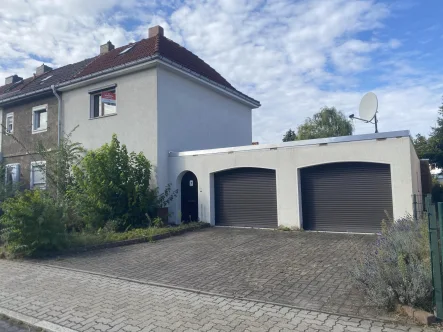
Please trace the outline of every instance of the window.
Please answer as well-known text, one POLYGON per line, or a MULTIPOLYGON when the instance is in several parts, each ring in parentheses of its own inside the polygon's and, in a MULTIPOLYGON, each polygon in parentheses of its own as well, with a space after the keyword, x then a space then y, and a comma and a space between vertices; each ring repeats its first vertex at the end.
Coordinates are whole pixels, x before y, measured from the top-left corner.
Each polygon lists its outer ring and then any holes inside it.
POLYGON ((116 114, 116 89, 109 89, 111 90, 106 90, 91 94, 91 109, 90 118, 96 118, 116 114))
POLYGON ((6 166, 5 179, 5 183, 8 184, 17 184, 20 180, 20 164, 16 163, 14 164, 7 164, 6 166))
POLYGON ((13 127, 14 117, 14 113, 8 113, 6 116, 6 132, 9 133, 13 133, 13 127))
POLYGON ((136 44, 132 45, 120 52, 119 55, 125 54, 126 53, 132 49, 135 45, 136 44))
POLYGON ((41 83, 39 84, 44 84, 42 83, 52 77, 54 76, 52 75, 50 75, 44 78, 40 81, 41 83))
POLYGON ((32 133, 34 133, 43 132, 47 130, 47 109, 48 105, 40 105, 42 106, 37 106, 32 109, 32 133))
POLYGON ((31 162, 30 186, 32 190, 33 189, 37 188, 42 189, 46 189, 46 161, 38 161, 34 162, 31 162))

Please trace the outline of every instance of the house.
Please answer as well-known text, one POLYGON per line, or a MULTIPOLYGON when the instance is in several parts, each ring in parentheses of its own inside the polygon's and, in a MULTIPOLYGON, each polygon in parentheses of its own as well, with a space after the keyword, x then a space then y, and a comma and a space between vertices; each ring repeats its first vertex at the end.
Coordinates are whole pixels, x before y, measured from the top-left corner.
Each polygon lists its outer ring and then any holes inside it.
POLYGON ((80 142, 88 149, 97 148, 110 140, 114 132, 131 151, 142 151, 155 167, 155 182, 163 189, 169 182, 167 176, 168 152, 252 144, 251 110, 260 106, 259 102, 238 91, 215 70, 194 54, 164 36, 163 27, 157 26, 149 29, 149 35, 147 39, 117 48, 110 42, 100 46, 100 54, 92 58, 53 70, 44 65, 36 71, 35 75, 24 80, 16 76, 9 77, 0 91, 0 105, 4 124, 13 126, 11 135, 2 135, 1 149, 5 163, 9 165, 15 180, 21 179, 32 187, 37 184, 32 178, 40 178, 40 167, 32 167, 36 163, 40 164, 46 161, 32 161, 36 151, 25 151, 24 146, 29 149, 39 140, 43 140, 46 146, 56 145, 58 137, 69 132, 73 141, 80 142))
POLYGON ((72 134, 73 141, 82 142, 87 149, 96 148, 109 141, 114 132, 131 151, 142 151, 155 167, 157 185, 162 189, 170 182, 167 173, 169 151, 180 151, 219 148, 230 146, 250 145, 252 141, 251 110, 260 106, 259 102, 238 91, 225 79, 205 62, 189 51, 164 36, 163 29, 158 26, 149 29, 149 38, 116 49, 110 42, 102 47, 102 54, 95 59, 70 81, 61 84, 56 90, 62 93, 64 130, 68 132, 77 127, 72 134))
POLYGON ((57 83, 73 76, 90 61, 86 60, 53 70, 45 65, 38 67, 32 77, 24 79, 15 75, 5 78, 5 85, 0 87, 0 120, 2 125, 0 139, 1 154, 3 161, 7 166, 8 175, 11 181, 15 182, 22 181, 26 187, 35 187, 46 188, 46 182, 42 167, 45 163, 36 153, 36 145, 40 140, 48 149, 56 147, 59 137, 63 135, 58 116, 59 103, 58 96, 52 86, 57 83))
MULTIPOLYGON (((150 28, 148 39, 117 48, 110 42, 100 46, 100 54, 90 59, 53 70, 43 67, 38 69, 35 76, 24 80, 14 77, 7 78, 8 84, 0 88, 3 125, 21 140, 28 143, 42 137, 55 146, 61 134, 72 132, 72 140, 82 143, 87 149, 96 148, 109 141, 114 132, 131 151, 142 151, 153 164, 156 183, 161 190, 169 184, 178 191, 178 196, 169 207, 171 214, 170 221, 178 223, 184 220, 203 220, 219 226, 275 228, 281 226, 320 231, 359 232, 368 233, 380 231, 380 221, 388 215, 397 218, 413 211, 413 194, 421 195, 420 162, 416 154, 408 131, 403 131, 271 144, 253 144, 251 114, 253 109, 261 106, 259 102, 237 90, 214 69, 194 54, 164 36, 163 29, 158 26, 150 28)), ((29 177, 30 187, 44 187, 43 177, 34 166, 42 164, 45 160, 32 160, 33 151, 24 151, 10 135, 2 135, 2 155, 10 166, 12 179, 29 177)))

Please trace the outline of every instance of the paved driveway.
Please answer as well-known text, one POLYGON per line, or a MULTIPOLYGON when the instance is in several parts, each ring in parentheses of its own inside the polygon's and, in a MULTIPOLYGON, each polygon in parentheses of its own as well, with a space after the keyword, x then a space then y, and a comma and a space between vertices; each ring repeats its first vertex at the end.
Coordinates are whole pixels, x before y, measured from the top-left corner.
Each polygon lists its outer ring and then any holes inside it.
POLYGON ((365 250, 368 243, 374 240, 374 236, 301 232, 288 232, 246 229, 211 228, 155 242, 97 251, 46 261, 44 263, 77 269, 103 273, 116 276, 183 287, 220 294, 296 306, 308 309, 343 314, 363 316, 375 316, 375 311, 364 304, 363 298, 353 287, 348 272, 356 256, 365 250))

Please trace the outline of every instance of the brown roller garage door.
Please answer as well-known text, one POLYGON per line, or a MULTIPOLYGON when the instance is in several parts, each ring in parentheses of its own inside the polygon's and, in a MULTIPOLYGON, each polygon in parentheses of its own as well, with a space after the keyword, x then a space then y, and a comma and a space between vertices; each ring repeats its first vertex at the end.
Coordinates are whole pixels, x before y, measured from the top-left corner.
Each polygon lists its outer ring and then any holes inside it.
POLYGON ((277 228, 276 176, 275 170, 253 168, 239 168, 235 169, 216 173, 214 177, 215 209, 215 224, 222 226, 254 227, 261 228, 277 228))
POLYGON ((375 233, 380 231, 382 219, 386 218, 385 211, 391 216, 393 211, 392 202, 391 177, 390 166, 386 164, 351 162, 345 162, 321 165, 300 169, 302 201, 303 228, 308 230, 375 233))

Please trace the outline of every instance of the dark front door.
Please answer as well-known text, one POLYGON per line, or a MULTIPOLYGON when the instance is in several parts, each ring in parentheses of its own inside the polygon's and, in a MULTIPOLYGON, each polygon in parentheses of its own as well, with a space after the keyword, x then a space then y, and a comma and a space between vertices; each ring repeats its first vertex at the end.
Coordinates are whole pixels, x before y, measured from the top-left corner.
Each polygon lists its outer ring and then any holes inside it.
POLYGON ((181 217, 182 221, 187 222, 194 221, 198 221, 198 184, 197 179, 194 173, 187 171, 183 176, 181 183, 181 217))

